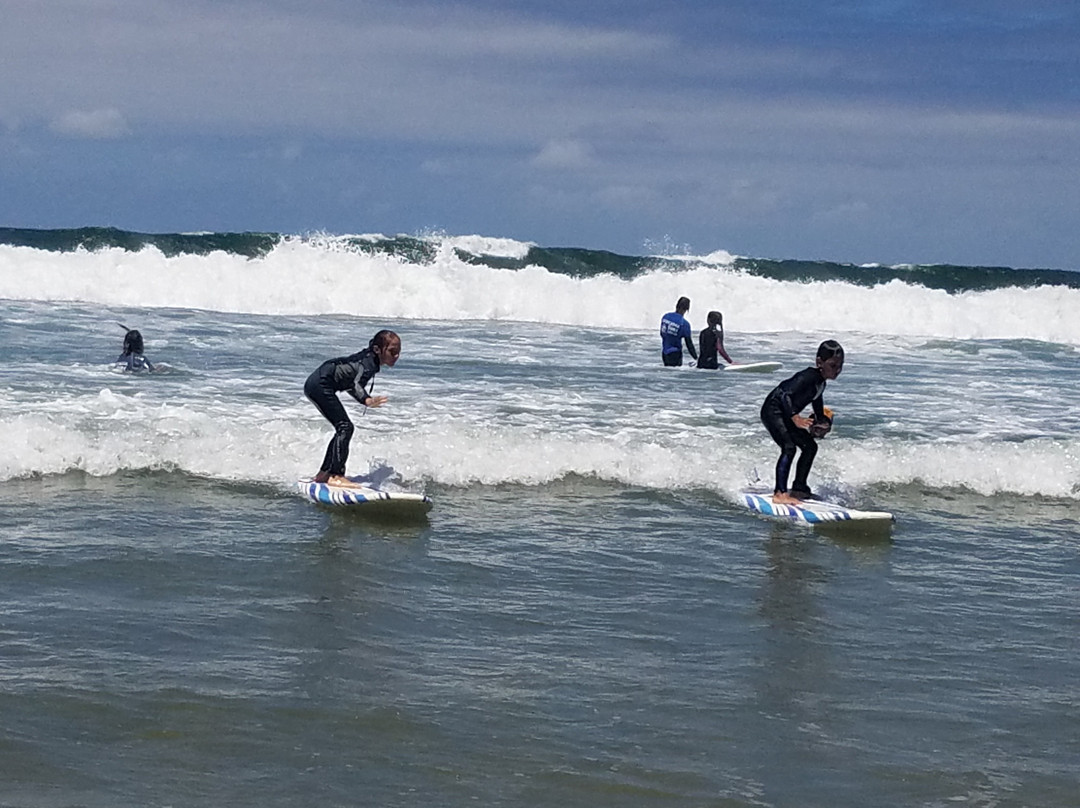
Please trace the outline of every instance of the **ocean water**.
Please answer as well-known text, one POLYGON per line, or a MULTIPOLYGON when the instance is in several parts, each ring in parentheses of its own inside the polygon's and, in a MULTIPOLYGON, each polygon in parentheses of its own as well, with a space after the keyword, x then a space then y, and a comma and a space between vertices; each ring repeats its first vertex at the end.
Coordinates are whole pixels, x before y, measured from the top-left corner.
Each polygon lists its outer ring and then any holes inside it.
POLYGON ((0 230, 0 804, 24 806, 468 806, 1076 806, 1080 792, 1080 611, 1077 509, 1080 504, 1080 276, 1061 271, 966 267, 860 267, 713 256, 620 256, 477 237, 194 234, 0 230), (747 484, 768 484, 777 455, 756 414, 773 385, 809 364, 823 338, 842 341, 848 362, 824 395, 837 417, 810 479, 816 490, 855 507, 893 511, 891 534, 825 533, 755 517, 735 503, 747 484), (315 506, 295 494, 295 480, 316 471, 331 430, 301 393, 304 379, 323 359, 360 349, 383 326, 401 333, 402 360, 375 378, 389 404, 367 412, 348 400, 356 425, 349 472, 379 470, 436 502, 427 519, 380 521, 315 506), (660 366, 657 323, 679 295, 691 296, 695 332, 710 308, 724 311, 727 349, 737 361, 781 360, 778 374, 742 375, 660 366), (111 367, 124 335, 117 322, 141 330, 158 374, 126 375, 111 367))

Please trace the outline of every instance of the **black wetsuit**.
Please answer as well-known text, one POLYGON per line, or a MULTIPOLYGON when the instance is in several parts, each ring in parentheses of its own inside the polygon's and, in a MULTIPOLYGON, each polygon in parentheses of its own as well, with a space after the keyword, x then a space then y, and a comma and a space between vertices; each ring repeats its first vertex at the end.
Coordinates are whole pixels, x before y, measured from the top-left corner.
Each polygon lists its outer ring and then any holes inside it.
POLYGON ((812 404, 814 415, 824 418, 823 392, 827 382, 817 367, 810 367, 796 374, 780 384, 769 393, 761 407, 761 420, 773 439, 781 448, 781 454, 776 466, 775 492, 786 492, 790 468, 797 449, 801 451, 792 488, 796 492, 809 492, 807 481, 817 450, 817 443, 807 430, 798 428, 792 421, 792 416, 801 412, 808 404, 812 404))
POLYGON ((114 362, 119 365, 124 365, 124 370, 129 372, 154 371, 154 365, 141 353, 133 353, 122 353, 114 362))
POLYGON ((723 330, 717 330, 710 326, 700 332, 699 337, 699 356, 697 362, 697 367, 703 369, 718 369, 719 365, 718 354, 718 345, 723 339, 723 330))
POLYGON ((335 433, 329 444, 320 470, 333 475, 344 476, 354 426, 337 395, 339 391, 346 391, 359 401, 366 404, 371 392, 365 388, 380 368, 379 358, 369 348, 348 356, 328 360, 321 365, 307 378, 304 388, 305 395, 313 402, 319 411, 335 427, 335 433))

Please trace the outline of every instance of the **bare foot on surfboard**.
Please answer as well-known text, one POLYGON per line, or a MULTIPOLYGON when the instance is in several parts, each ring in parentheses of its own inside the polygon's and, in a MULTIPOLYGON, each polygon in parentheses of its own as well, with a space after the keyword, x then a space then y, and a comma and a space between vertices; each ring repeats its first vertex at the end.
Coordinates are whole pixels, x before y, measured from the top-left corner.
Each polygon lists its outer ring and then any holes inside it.
POLYGON ((801 501, 790 494, 786 492, 778 492, 773 494, 772 499, 773 504, 794 505, 799 505, 801 501))

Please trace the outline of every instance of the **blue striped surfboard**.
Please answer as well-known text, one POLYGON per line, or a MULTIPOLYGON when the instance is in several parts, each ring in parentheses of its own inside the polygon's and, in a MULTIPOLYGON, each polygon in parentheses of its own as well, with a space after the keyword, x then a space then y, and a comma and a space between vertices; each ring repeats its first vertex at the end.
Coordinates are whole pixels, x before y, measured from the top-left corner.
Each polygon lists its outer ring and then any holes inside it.
POLYGON ((355 486, 338 486, 315 482, 309 479, 300 480, 297 484, 299 491, 311 501, 323 505, 348 507, 365 506, 372 510, 427 513, 433 506, 432 500, 424 494, 380 490, 362 485, 358 482, 355 486))
POLYGON ((890 524, 895 521, 893 514, 881 511, 861 511, 818 500, 806 500, 797 505, 777 504, 772 503, 772 494, 751 492, 742 492, 739 496, 742 503, 750 509, 766 516, 814 525, 854 522, 864 524, 890 524))

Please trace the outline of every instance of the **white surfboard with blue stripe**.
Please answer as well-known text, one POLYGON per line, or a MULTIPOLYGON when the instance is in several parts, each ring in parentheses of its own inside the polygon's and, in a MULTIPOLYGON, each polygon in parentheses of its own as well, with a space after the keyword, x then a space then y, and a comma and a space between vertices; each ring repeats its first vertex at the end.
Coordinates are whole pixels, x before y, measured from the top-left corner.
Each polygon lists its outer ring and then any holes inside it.
POLYGON ((770 373, 782 368, 782 363, 778 361, 758 361, 760 362, 742 363, 734 363, 725 365, 721 365, 721 369, 730 372, 755 373, 770 373))
POLYGON ((796 505, 773 503, 772 494, 749 492, 742 492, 739 496, 743 504, 750 509, 766 516, 814 525, 854 522, 864 524, 890 524, 895 521, 893 514, 881 511, 862 511, 819 500, 805 500, 796 505))
POLYGON ((311 501, 323 505, 348 507, 365 506, 369 509, 383 511, 389 510, 427 513, 433 506, 432 500, 424 494, 381 490, 365 486, 361 482, 362 478, 355 478, 356 485, 352 486, 331 485, 307 479, 298 481, 298 490, 311 501))

